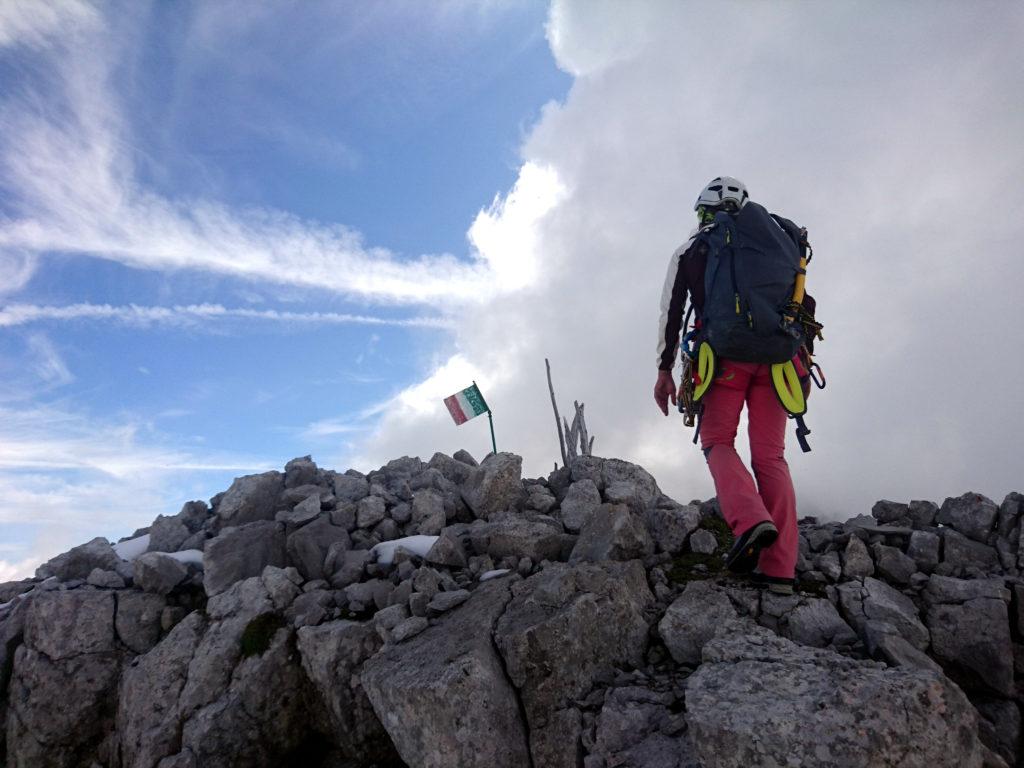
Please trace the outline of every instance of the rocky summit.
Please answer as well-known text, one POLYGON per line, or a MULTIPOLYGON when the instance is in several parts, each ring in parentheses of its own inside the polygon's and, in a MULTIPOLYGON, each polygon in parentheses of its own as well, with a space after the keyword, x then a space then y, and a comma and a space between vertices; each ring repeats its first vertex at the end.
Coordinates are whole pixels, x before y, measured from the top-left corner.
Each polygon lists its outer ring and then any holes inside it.
POLYGON ((11 768, 205 768, 303 766, 330 768, 736 768, 746 766, 977 768, 1020 765, 1020 682, 1024 672, 1024 496, 1012 493, 1000 504, 973 492, 937 503, 879 501, 869 513, 840 523, 801 519, 798 591, 782 596, 722 571, 722 555, 733 541, 714 501, 683 504, 666 497, 646 470, 622 460, 585 456, 541 479, 523 479, 521 457, 501 452, 478 462, 462 450, 452 457, 400 458, 369 474, 323 470, 306 456, 277 471, 240 478, 209 502, 195 501, 117 544, 96 538, 42 565, 34 578, 0 585, 0 761, 11 768))

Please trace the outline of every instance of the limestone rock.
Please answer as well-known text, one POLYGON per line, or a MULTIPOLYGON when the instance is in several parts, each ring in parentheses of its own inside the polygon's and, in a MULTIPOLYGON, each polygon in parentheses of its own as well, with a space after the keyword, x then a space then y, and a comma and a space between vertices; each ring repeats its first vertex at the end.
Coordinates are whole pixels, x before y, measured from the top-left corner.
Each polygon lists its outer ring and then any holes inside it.
POLYGON ((909 585, 911 577, 917 570, 916 562, 897 548, 885 545, 878 542, 872 545, 876 570, 880 577, 890 583, 898 585, 909 585))
POLYGON ((289 461, 285 467, 285 478, 284 483, 286 488, 293 488, 305 485, 313 485, 317 484, 319 477, 319 472, 317 466, 312 460, 311 456, 307 456, 296 458, 289 461))
POLYGON ((116 570, 121 561, 106 538, 98 537, 86 543, 78 546, 52 559, 37 569, 36 578, 43 579, 53 576, 64 582, 76 579, 85 580, 96 567, 102 570, 116 570))
POLYGON ((683 593, 670 605, 658 626, 659 633, 670 653, 677 663, 696 667, 700 662, 702 648, 725 622, 736 618, 738 614, 727 594, 717 589, 708 581, 693 581, 688 583, 683 593))
POLYGON ((937 521, 941 524, 950 526, 974 541, 985 543, 997 520, 999 509, 994 502, 981 494, 967 493, 959 497, 947 498, 938 512, 937 521))
POLYGON ((683 552, 688 538, 698 527, 701 521, 700 509, 695 505, 679 505, 664 497, 656 507, 649 508, 646 513, 648 530, 658 549, 672 555, 677 555, 683 552))
POLYGON ((883 582, 869 577, 864 579, 863 584, 853 581, 840 584, 837 588, 841 609, 847 621, 861 633, 867 620, 876 620, 889 622, 914 647, 920 650, 927 648, 929 641, 929 633, 920 620, 916 606, 909 598, 883 582))
POLYGON ((495 642, 503 657, 509 678, 520 692, 529 724, 531 749, 534 765, 554 765, 553 757, 564 755, 566 735, 559 730, 557 715, 591 690, 597 677, 609 674, 613 668, 624 665, 641 666, 649 629, 643 612, 653 601, 641 563, 633 562, 576 565, 553 564, 513 587, 514 598, 495 628, 495 642), (566 664, 564 659, 574 659, 578 663, 566 664))
POLYGON ((462 487, 462 497, 476 518, 487 520, 494 514, 515 507, 522 492, 521 483, 522 457, 508 453, 489 454, 462 487))
POLYGON ((593 480, 586 478, 570 485, 561 505, 561 519, 565 529, 571 533, 578 533, 601 504, 601 495, 593 480))
POLYGON ((126 585, 124 578, 115 571, 108 571, 95 568, 90 573, 86 581, 90 585, 106 589, 123 589, 126 585))
POLYGON ((529 557, 535 562, 546 560, 560 560, 565 542, 564 535, 551 525, 541 522, 533 522, 517 517, 503 517, 489 522, 475 521, 468 532, 472 549, 478 555, 487 555, 496 561, 513 556, 517 561, 524 557, 529 557))
POLYGON ((804 648, 764 630, 737 629, 712 640, 704 649, 704 663, 686 682, 686 717, 692 742, 704 768, 737 768, 750 765, 812 765, 827 768, 857 768, 868 765, 898 765, 902 768, 930 768, 936 765, 982 767, 983 749, 976 735, 976 716, 965 695, 945 678, 926 671, 881 667, 873 663, 857 662, 827 650, 804 648))
POLYGON ((714 553, 718 546, 718 541, 712 532, 704 529, 697 529, 690 537, 689 541, 691 552, 710 555, 714 553))
POLYGON ((606 696, 595 724, 595 739, 586 766, 593 764, 595 758, 618 768, 701 768, 686 735, 685 716, 678 700, 672 693, 655 691, 639 686, 625 686, 611 689, 606 696))
POLYGON ((455 765, 471 768, 519 768, 529 763, 526 732, 516 696, 493 645, 491 631, 510 598, 508 581, 498 581, 479 587, 468 602, 446 615, 442 622, 401 643, 385 648, 366 663, 360 677, 368 698, 405 764, 424 768, 444 768, 455 765))
POLYGON ((413 496, 411 511, 411 519, 416 528, 416 532, 422 535, 438 535, 445 526, 446 517, 443 497, 437 491, 427 489, 416 491, 413 496))
POLYGON ((874 564, 863 541, 855 535, 851 535, 843 554, 843 579, 849 579, 870 576, 874 573, 874 564))
POLYGON ((295 529, 305 525, 321 515, 321 500, 319 491, 311 494, 297 504, 290 510, 280 510, 275 516, 275 520, 285 523, 291 529, 295 529))
POLYGON ((114 620, 115 610, 115 594, 106 591, 77 590, 48 592, 34 596, 28 608, 25 621, 25 643, 34 650, 44 654, 49 660, 58 661, 85 654, 113 653, 116 649, 114 620))
POLYGON ((911 535, 908 546, 907 555, 913 559, 920 570, 929 573, 940 563, 940 553, 941 537, 937 534, 929 531, 915 530, 911 535))
POLYGON ((134 582, 137 587, 145 591, 165 596, 188 577, 188 567, 166 553, 159 552, 147 552, 134 561, 134 582))
POLYGON ((593 514, 583 528, 570 557, 570 562, 598 562, 606 560, 628 560, 642 557, 653 552, 653 543, 641 518, 624 505, 602 504, 593 514))
POLYGON ((119 593, 116 597, 116 613, 115 628, 118 637, 123 644, 136 654, 144 654, 153 648, 160 638, 162 614, 167 604, 163 596, 131 590, 119 593))
POLYGON ((181 546, 193 533, 177 516, 170 517, 159 515, 150 527, 149 533, 150 537, 148 552, 174 552, 179 550, 181 546))
POLYGON ((425 556, 425 562, 453 568, 467 568, 467 559, 464 547, 459 539, 453 534, 449 532, 442 532, 425 556))
POLYGON ((991 572, 999 567, 999 559, 997 551, 992 547, 971 539, 951 528, 946 528, 942 530, 943 542, 943 565, 948 566, 952 574, 959 575, 963 573, 965 569, 973 567, 985 572, 991 572))
POLYGON ((264 568, 269 565, 284 567, 287 563, 283 525, 268 520, 223 530, 220 535, 209 541, 204 552, 204 589, 211 597, 222 592, 238 581, 261 574, 264 568))
POLYGON ((324 515, 288 535, 286 546, 289 561, 306 580, 324 579, 332 575, 325 572, 325 564, 328 552, 332 544, 347 548, 351 545, 351 539, 347 531, 343 528, 333 525, 328 515, 324 515))
POLYGON ((214 509, 223 527, 240 526, 258 521, 273 520, 277 507, 278 499, 284 489, 284 478, 280 472, 273 471, 236 478, 214 509))
POLYGON ((365 477, 345 474, 341 475, 335 475, 333 479, 333 487, 335 496, 340 503, 348 502, 351 503, 357 502, 369 495, 369 483, 365 477))

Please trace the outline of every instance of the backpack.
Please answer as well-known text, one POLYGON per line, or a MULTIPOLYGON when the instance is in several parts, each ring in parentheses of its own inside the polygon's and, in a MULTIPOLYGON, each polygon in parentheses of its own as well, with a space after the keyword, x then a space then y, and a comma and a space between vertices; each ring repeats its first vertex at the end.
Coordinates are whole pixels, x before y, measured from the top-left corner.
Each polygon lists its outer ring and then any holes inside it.
POLYGON ((763 363, 782 363, 792 359, 806 340, 803 325, 795 321, 791 309, 796 279, 801 272, 802 241, 801 230, 792 221, 770 214, 762 205, 749 201, 737 213, 717 212, 712 223, 703 228, 696 237, 706 243, 708 252, 705 276, 705 300, 701 318, 701 335, 718 357, 744 362, 763 363))

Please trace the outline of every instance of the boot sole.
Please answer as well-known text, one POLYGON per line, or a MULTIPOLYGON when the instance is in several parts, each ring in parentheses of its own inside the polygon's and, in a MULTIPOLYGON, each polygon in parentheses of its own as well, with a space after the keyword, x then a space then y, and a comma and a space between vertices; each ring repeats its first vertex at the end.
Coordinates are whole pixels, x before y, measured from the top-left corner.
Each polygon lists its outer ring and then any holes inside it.
POLYGON ((778 531, 771 523, 763 522, 756 525, 751 536, 741 549, 729 552, 726 562, 726 568, 733 573, 749 573, 756 568, 760 551, 772 545, 778 537, 778 531))

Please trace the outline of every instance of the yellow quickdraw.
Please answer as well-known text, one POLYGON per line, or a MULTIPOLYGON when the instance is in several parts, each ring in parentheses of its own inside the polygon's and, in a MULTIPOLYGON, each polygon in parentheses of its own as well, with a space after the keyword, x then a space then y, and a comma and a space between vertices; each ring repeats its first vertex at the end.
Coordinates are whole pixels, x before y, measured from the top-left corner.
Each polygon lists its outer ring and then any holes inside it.
POLYGON ((705 341, 700 344, 698 349, 697 364, 697 370, 699 381, 694 390, 693 397, 693 403, 699 403, 710 387, 713 381, 715 373, 715 355, 710 345, 705 341))
POLYGON ((771 376, 774 390, 781 404, 788 413, 794 416, 800 416, 806 413, 807 407, 802 386, 793 361, 791 360, 784 363, 776 363, 771 366, 771 376))

